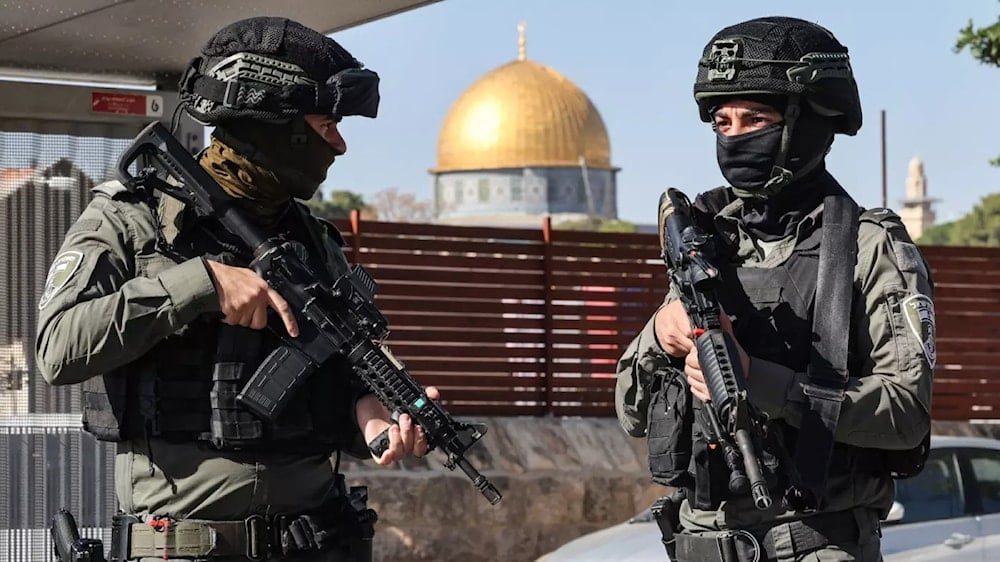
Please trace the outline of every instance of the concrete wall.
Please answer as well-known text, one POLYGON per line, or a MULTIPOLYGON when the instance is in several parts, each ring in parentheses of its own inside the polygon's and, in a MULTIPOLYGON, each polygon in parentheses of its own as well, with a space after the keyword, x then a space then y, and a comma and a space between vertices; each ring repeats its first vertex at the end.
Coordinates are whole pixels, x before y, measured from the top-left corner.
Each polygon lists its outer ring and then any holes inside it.
POLYGON ((468 458, 499 488, 504 497, 500 503, 492 507, 460 471, 450 472, 441 463, 443 456, 437 450, 424 459, 409 461, 396 470, 344 460, 350 483, 369 485, 372 506, 380 513, 376 529, 376 560, 397 562, 416 561, 512 562, 531 561, 573 538, 623 521, 649 506, 663 488, 650 483, 644 441, 628 437, 614 419, 510 418, 482 418, 490 429, 468 458))

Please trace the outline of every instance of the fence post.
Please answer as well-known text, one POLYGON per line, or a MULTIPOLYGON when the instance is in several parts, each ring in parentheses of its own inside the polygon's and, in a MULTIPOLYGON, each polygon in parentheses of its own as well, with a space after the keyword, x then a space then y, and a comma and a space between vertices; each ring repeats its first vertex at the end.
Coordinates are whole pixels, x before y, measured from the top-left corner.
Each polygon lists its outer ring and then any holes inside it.
POLYGON ((545 406, 543 413, 549 415, 555 415, 555 409, 553 405, 553 378, 554 372, 552 347, 553 343, 553 310, 551 290, 553 281, 552 262, 553 249, 552 244, 552 231, 551 216, 546 216, 543 220, 543 240, 544 244, 543 263, 543 296, 544 302, 543 335, 545 370, 545 406))
POLYGON ((350 210, 350 224, 353 237, 352 250, 352 263, 356 264, 360 264, 361 232, 361 219, 360 210, 355 208, 350 210))

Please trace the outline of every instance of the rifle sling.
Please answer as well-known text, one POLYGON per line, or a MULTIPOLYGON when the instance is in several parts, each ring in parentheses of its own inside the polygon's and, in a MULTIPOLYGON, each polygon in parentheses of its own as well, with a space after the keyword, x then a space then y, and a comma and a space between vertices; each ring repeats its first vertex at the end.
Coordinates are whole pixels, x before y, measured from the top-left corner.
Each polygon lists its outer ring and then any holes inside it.
POLYGON ((821 241, 813 319, 813 342, 804 393, 808 400, 808 408, 804 410, 795 450, 794 461, 805 490, 811 493, 813 508, 819 508, 825 496, 831 455, 837 426, 849 376, 847 368, 854 272, 857 254, 857 241, 859 208, 849 196, 831 195, 824 199, 821 241))

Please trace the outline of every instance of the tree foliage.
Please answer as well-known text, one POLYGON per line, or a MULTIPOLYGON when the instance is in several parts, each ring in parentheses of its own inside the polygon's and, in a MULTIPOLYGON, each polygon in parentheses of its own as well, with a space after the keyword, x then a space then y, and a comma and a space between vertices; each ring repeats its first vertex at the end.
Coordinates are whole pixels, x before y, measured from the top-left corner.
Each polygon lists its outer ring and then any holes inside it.
MULTIPOLYGON (((961 29, 954 48, 956 52, 960 52, 966 48, 976 60, 983 64, 1000 67, 1000 16, 997 22, 989 26, 977 28, 971 19, 965 28, 961 29)), ((1000 166, 1000 156, 989 163, 995 166, 1000 166)))
POLYGON ((919 239, 918 243, 927 245, 986 246, 1000 246, 1000 192, 983 197, 979 205, 975 207, 966 215, 960 219, 951 223, 942 224, 931 228, 919 239))
POLYGON ((636 225, 629 222, 616 219, 607 219, 594 216, 590 216, 585 218, 576 220, 565 221, 553 224, 553 228, 561 230, 570 230, 602 232, 614 232, 633 233, 637 231, 636 225))
POLYGON ((349 218, 352 209, 360 209, 364 216, 369 208, 362 195, 346 190, 334 190, 326 198, 321 191, 317 191, 316 195, 310 200, 306 202, 316 216, 326 219, 349 218))
POLYGON ((981 63, 1000 67, 1000 16, 998 21, 992 25, 986 27, 976 28, 971 19, 967 26, 960 31, 955 47, 956 53, 968 48, 972 56, 981 63))

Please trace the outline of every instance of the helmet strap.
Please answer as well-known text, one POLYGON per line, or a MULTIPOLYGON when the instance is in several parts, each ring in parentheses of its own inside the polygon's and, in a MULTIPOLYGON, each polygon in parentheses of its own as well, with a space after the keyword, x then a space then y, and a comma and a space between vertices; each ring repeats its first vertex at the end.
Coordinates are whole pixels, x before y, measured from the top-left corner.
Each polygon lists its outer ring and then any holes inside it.
MULTIPOLYGON (((800 95, 790 93, 784 113, 784 124, 780 147, 773 166, 770 178, 763 188, 756 192, 754 196, 762 199, 772 197, 795 179, 795 174, 785 166, 791 147, 792 136, 798 118, 801 114, 800 95)), ((804 169, 799 171, 800 177, 813 168, 817 162, 812 162, 804 169)))

